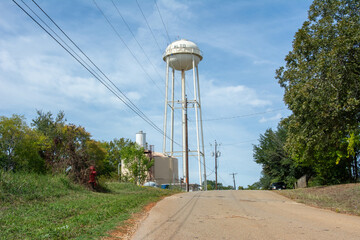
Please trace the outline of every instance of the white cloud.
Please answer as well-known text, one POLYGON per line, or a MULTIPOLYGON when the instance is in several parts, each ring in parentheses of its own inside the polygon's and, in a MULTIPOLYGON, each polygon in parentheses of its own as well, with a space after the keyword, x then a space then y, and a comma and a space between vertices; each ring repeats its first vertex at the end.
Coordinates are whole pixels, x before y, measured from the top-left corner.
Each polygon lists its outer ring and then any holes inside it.
POLYGON ((282 117, 283 116, 279 113, 275 114, 277 115, 267 118, 263 117, 258 121, 261 123, 265 123, 273 121, 277 121, 278 122, 282 117))
POLYGON ((0 68, 4 71, 15 71, 16 69, 16 65, 15 61, 11 58, 9 53, 7 52, 9 51, 2 50, 4 51, 0 51, 0 68))
POLYGON ((267 106, 272 104, 269 100, 261 99, 258 95, 255 90, 250 88, 243 85, 229 86, 215 86, 211 81, 210 84, 205 84, 208 86, 203 87, 203 102, 209 107, 209 106, 226 108, 230 107, 237 108, 246 106, 247 107, 262 107, 267 106))

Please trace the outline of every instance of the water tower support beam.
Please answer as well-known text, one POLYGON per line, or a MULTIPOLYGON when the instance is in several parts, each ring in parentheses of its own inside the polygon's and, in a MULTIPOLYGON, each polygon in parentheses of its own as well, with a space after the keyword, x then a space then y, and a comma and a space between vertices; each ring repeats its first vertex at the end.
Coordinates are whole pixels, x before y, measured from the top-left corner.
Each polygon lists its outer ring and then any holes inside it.
POLYGON ((165 103, 164 120, 164 126, 163 135, 164 133, 163 140, 163 152, 165 155, 166 149, 166 143, 167 121, 167 117, 168 99, 168 87, 169 69, 169 58, 167 58, 166 63, 166 74, 165 91, 165 103))
POLYGON ((183 156, 183 173, 184 179, 187 179, 186 172, 186 159, 188 151, 188 149, 186 149, 186 120, 187 122, 186 115, 186 110, 187 106, 186 99, 185 78, 185 70, 181 70, 181 79, 182 97, 182 138, 183 156))
POLYGON ((199 131, 198 112, 198 108, 197 93, 196 88, 197 90, 196 83, 196 69, 194 57, 193 55, 193 62, 192 60, 193 70, 193 76, 194 92, 194 96, 195 118, 196 126, 197 144, 197 153, 198 157, 199 175, 199 184, 201 187, 202 183, 202 179, 201 166, 201 162, 200 143, 199 131))
POLYGON ((201 101, 200 93, 199 76, 198 66, 196 66, 197 82, 198 100, 199 106, 200 124, 202 148, 203 163, 203 167, 204 185, 204 190, 207 191, 207 186, 206 169, 205 157, 204 144, 203 129, 202 118, 201 101))
POLYGON ((172 98, 171 107, 171 139, 170 148, 171 156, 173 156, 173 151, 174 151, 173 147, 174 143, 174 97, 175 79, 175 69, 172 68, 172 93, 171 100, 172 98))

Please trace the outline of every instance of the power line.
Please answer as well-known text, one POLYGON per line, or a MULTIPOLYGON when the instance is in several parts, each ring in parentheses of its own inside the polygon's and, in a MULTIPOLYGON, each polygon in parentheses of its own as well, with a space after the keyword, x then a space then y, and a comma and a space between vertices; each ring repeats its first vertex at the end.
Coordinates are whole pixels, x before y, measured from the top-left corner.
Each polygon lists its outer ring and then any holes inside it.
POLYGON ((243 141, 231 144, 222 144, 222 146, 230 146, 237 145, 245 143, 253 142, 259 140, 257 139, 253 139, 251 140, 243 141))
POLYGON ((240 118, 252 116, 259 115, 272 112, 281 111, 287 109, 285 108, 278 108, 280 109, 276 109, 268 111, 260 112, 244 115, 233 116, 227 117, 216 118, 208 119, 204 119, 201 121, 211 121, 224 120, 229 119, 240 118))
MULTIPOLYGON (((28 12, 17 2, 14 0, 12 1, 27 15, 41 28, 55 41, 69 54, 78 62, 92 75, 129 108, 137 115, 141 118, 157 131, 161 134, 167 137, 165 133, 158 127, 129 99, 126 96, 98 67, 71 39, 55 22, 34 0, 32 0, 34 3, 57 27, 78 49, 104 76, 114 87, 113 87, 108 83, 91 68, 85 66, 88 65, 82 58, 78 58, 67 48, 56 38, 42 25, 28 12), (113 88, 116 87, 117 91, 113 88)), ((34 11, 21 0, 33 13, 34 11)), ((46 23, 45 25, 53 32, 54 32, 46 23)), ((44 22, 37 14, 36 16, 44 22)), ((176 141, 175 143, 179 145, 176 141)))
MULTIPOLYGON (((112 92, 131 109, 141 117, 140 115, 142 115, 144 120, 147 119, 147 122, 151 125, 156 129, 156 128, 162 132, 162 130, 155 125, 135 104, 114 84, 97 65, 85 54, 77 44, 73 41, 49 15, 37 4, 35 0, 32 0, 35 5, 47 16, 50 20, 67 38, 96 68, 120 93, 123 97, 120 97, 116 94, 114 92, 115 89, 112 89, 112 92), (128 101, 127 104, 124 100, 124 97, 128 101)), ((100 81, 108 88, 110 87, 104 84, 104 79, 101 78, 103 81, 100 81)), ((99 80, 99 76, 96 72, 95 77, 99 80)), ((52 37, 56 40, 50 33, 46 31, 52 37)), ((62 47, 66 50, 62 45, 58 42, 62 47)), ((72 55, 78 62, 79 60, 77 59, 72 55)), ((49 29, 53 30, 52 29, 47 25, 49 29)), ((93 72, 89 72, 94 75, 93 70, 93 72)), ((23 1, 24 0, 20 0, 25 4, 26 5, 23 1)), ((29 6, 27 6, 30 10, 29 6)), ((39 16, 37 17, 41 19, 39 16)))
POLYGON ((124 39, 121 37, 119 33, 113 25, 105 14, 96 2, 97 1, 93 0, 94 3, 100 12, 106 20, 107 22, 116 34, 118 37, 122 42, 128 50, 139 65, 143 71, 148 77, 155 85, 160 91, 164 96, 164 93, 162 89, 160 89, 160 88, 147 72, 143 66, 135 55, 126 43, 124 39))
POLYGON ((147 25, 157 45, 162 55, 163 50, 162 52, 162 50, 159 45, 158 41, 157 41, 155 36, 147 20, 147 19, 144 14, 139 3, 138 4, 138 0, 136 0, 136 2, 138 6, 139 10, 140 10, 143 17, 144 18, 147 25))
POLYGON ((154 2, 160 17, 164 28, 166 32, 168 40, 169 40, 169 43, 168 44, 172 43, 171 42, 171 40, 167 29, 161 14, 159 8, 157 4, 157 2, 158 1, 154 0, 154 2))
POLYGON ((160 79, 162 79, 161 75, 156 68, 146 53, 142 46, 137 39, 135 35, 131 29, 129 25, 126 21, 121 12, 114 2, 115 1, 111 0, 116 10, 122 19, 124 23, 133 37, 136 42, 143 53, 152 67, 158 75, 160 79))
MULTIPOLYGON (((76 55, 81 61, 99 77, 100 77, 92 67, 80 56, 76 53, 74 49, 67 44, 50 26, 37 14, 36 14, 34 10, 27 5, 23 0, 20 1, 38 18, 51 32, 57 36, 60 41, 70 49, 72 53, 76 55)), ((35 3, 36 5, 36 2, 35 3)))

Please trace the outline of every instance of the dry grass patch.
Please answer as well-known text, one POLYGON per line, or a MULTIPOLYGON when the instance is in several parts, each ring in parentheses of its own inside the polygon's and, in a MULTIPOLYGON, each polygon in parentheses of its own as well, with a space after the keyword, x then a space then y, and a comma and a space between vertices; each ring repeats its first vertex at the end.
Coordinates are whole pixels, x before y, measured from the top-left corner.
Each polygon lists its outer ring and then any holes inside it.
POLYGON ((315 187, 311 188, 299 189, 280 191, 278 193, 289 198, 302 203, 320 208, 329 209, 337 212, 351 214, 360 216, 360 184, 344 184, 342 185, 338 185, 322 187, 315 187))

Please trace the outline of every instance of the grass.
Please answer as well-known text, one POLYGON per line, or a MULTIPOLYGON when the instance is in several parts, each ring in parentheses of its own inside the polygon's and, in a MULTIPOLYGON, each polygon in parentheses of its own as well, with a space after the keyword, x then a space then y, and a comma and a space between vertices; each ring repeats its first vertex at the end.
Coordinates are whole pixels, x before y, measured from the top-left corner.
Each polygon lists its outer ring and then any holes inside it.
POLYGON ((309 205, 321 208, 332 210, 337 212, 351 214, 360 216, 360 184, 341 184, 343 185, 338 185, 322 187, 316 187, 299 189, 279 191, 280 194, 296 201, 309 205))
POLYGON ((106 232, 114 228, 122 222, 130 218, 132 214, 139 211, 147 204, 158 200, 163 196, 169 195, 175 192, 145 187, 139 187, 132 184, 120 183, 106 183, 107 193, 102 193, 89 191, 81 186, 73 184, 65 177, 58 176, 0 172, 0 239, 98 239, 102 236, 106 236, 106 232))

